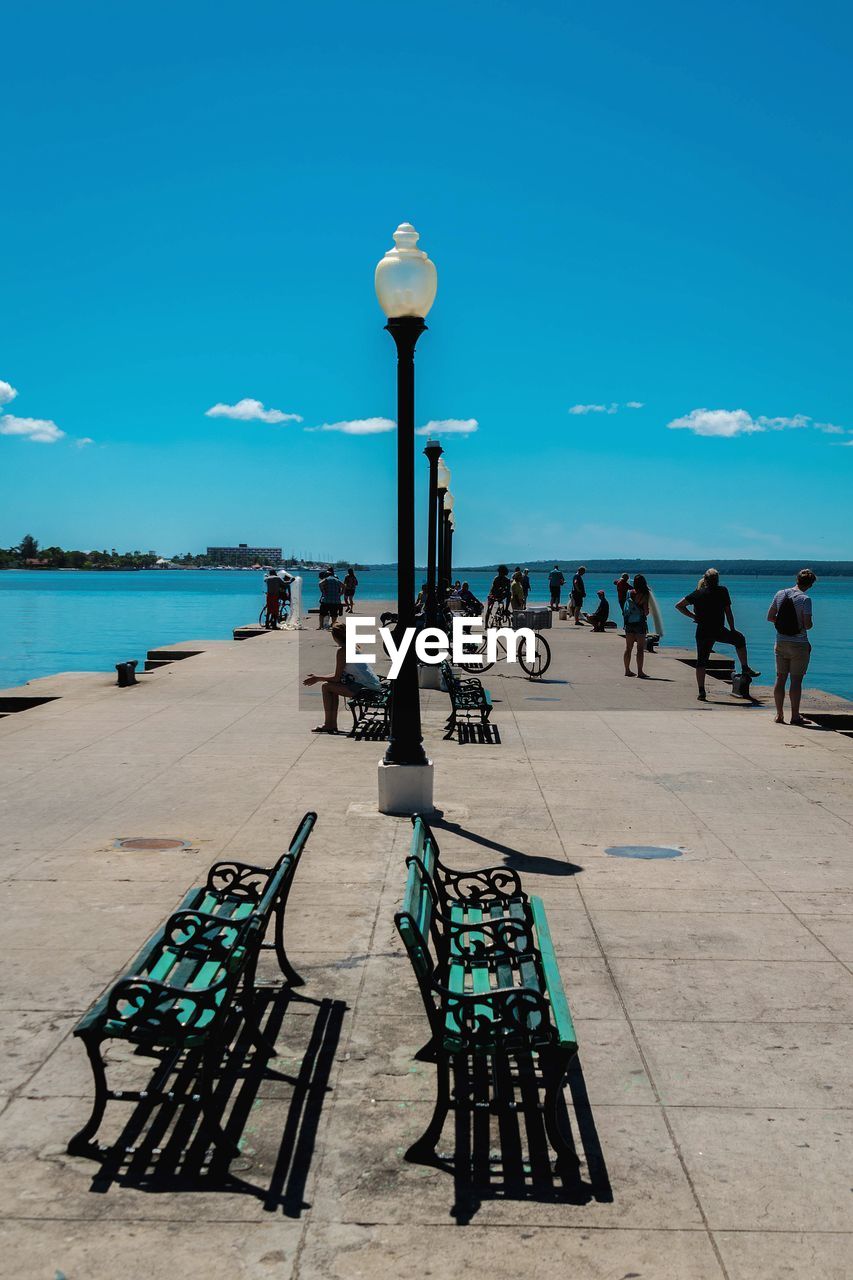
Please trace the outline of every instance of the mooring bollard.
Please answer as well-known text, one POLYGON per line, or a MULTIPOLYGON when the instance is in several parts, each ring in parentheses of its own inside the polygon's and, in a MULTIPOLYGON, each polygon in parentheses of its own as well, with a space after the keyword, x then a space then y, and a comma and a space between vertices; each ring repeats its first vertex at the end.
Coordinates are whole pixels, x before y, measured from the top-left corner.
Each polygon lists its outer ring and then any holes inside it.
POLYGON ((733 672, 731 680, 731 689, 734 696, 741 697, 745 699, 752 700, 751 689, 751 677, 741 672, 733 672))
POLYGON ((138 660, 131 660, 115 664, 115 668, 117 672, 117 686, 122 688, 137 684, 135 672, 138 664, 138 660))
POLYGON ((645 647, 647 652, 652 653, 656 652, 657 647, 660 641, 660 635, 653 633, 651 633, 646 635, 645 647))

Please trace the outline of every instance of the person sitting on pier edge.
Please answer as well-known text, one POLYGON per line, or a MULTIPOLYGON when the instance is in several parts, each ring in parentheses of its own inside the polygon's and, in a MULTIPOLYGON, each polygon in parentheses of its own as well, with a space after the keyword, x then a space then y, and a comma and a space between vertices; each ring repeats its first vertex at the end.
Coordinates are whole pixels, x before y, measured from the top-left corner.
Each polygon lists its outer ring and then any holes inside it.
POLYGON ((606 624, 609 618, 609 603, 606 598, 605 591, 600 588, 597 592, 599 601, 597 608, 592 614, 586 614, 586 620, 591 625, 593 632, 603 632, 606 624))
POLYGON ((338 620, 342 612, 341 600, 344 586, 340 579, 336 577, 334 567, 330 565, 325 573, 321 575, 319 584, 320 600, 318 629, 323 629, 325 617, 329 617, 331 625, 338 620))
POLYGON ((461 601, 464 606, 464 611, 467 616, 479 616, 483 610, 483 605, 470 589, 468 581, 463 581, 458 591, 452 592, 453 596, 461 601))
POLYGON ((335 669, 330 675, 309 674, 302 682, 307 687, 321 682, 324 713, 324 723, 313 728, 312 732, 334 735, 339 732, 337 721, 340 698, 350 698, 362 688, 375 689, 381 684, 371 665, 365 662, 346 662, 346 624, 341 620, 336 620, 331 627, 331 635, 337 646, 335 669))
POLYGON ((744 676, 755 678, 761 673, 749 668, 745 636, 735 628, 731 599, 727 588, 719 583, 719 570, 709 567, 697 584, 697 589, 677 602, 676 609, 696 623, 696 649, 697 653, 696 674, 698 689, 698 700, 706 701, 705 679, 707 663, 716 642, 734 646, 744 676))
POLYGON ((563 585, 566 579, 556 563, 549 575, 550 607, 552 610, 559 609, 562 584, 563 585))

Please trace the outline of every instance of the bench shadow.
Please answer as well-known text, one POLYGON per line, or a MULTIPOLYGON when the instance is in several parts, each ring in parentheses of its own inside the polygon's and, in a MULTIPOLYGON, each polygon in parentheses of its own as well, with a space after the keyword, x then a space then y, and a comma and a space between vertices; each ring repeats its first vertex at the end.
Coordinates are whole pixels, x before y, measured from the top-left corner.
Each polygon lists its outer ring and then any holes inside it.
MULTIPOLYGON (((266 1211, 298 1219, 308 1207, 304 1195, 324 1102, 329 1093, 331 1073, 340 1040, 346 1004, 338 999, 311 1000, 286 988, 257 988, 257 1018, 264 1037, 274 1044, 281 1033, 287 1007, 293 1002, 313 1009, 289 1020, 310 1026, 308 1040, 295 1076, 278 1068, 279 1059, 253 1047, 244 1027, 233 1026, 235 1038, 223 1060, 214 1091, 215 1118, 228 1136, 241 1144, 241 1155, 229 1160, 211 1145, 199 1125, 198 1109, 191 1104, 138 1102, 115 1143, 107 1149, 93 1148, 92 1155, 101 1163, 89 1189, 96 1194, 106 1194, 114 1187, 129 1187, 154 1194, 217 1192, 255 1197, 266 1211), (248 1139, 242 1139, 263 1082, 276 1082, 285 1087, 286 1116, 272 1172, 262 1183, 240 1175, 250 1173, 254 1163, 248 1139)), ((171 1088, 177 1097, 193 1092, 199 1066, 196 1053, 158 1055, 149 1088, 171 1088)), ((151 1053, 139 1051, 139 1056, 150 1060, 151 1053)), ((282 1048, 286 1053, 287 1029, 282 1048)))
POLYGON ((514 1055, 512 1062, 503 1055, 495 1058, 475 1057, 458 1062, 454 1070, 457 1104, 453 1121, 445 1132, 454 1136, 454 1147, 451 1153, 440 1149, 429 1163, 454 1177, 454 1199, 450 1214, 460 1227, 471 1223, 485 1202, 497 1200, 579 1205, 613 1202, 613 1192, 580 1065, 576 1060, 566 1079, 571 1100, 571 1116, 563 1095, 559 1116, 561 1131, 570 1138, 574 1156, 562 1169, 555 1166, 554 1153, 549 1146, 540 1105, 543 1090, 532 1055, 514 1055))
POLYGON ((438 811, 430 817, 430 825, 435 828, 445 830, 482 847, 487 848, 502 855, 508 867, 520 873, 568 876, 577 874, 583 871, 582 867, 567 860, 530 854, 494 840, 465 828, 460 823, 445 820, 438 811))
POLYGON ((473 744, 490 745, 500 745, 502 740, 498 726, 489 721, 475 723, 471 721, 458 721, 455 726, 450 726, 444 736, 444 740, 451 740, 455 734, 459 745, 473 744))

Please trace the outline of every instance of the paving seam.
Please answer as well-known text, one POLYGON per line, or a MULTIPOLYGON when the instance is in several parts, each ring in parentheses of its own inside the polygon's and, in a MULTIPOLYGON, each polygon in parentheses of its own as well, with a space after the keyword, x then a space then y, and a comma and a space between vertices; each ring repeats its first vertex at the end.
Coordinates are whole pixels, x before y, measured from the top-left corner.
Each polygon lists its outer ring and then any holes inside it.
MULTIPOLYGON (((349 1010, 351 1014, 345 1040, 341 1046, 341 1051, 336 1063, 335 1079, 330 1089, 329 1106, 323 1139, 316 1144, 316 1169, 313 1182, 315 1197, 323 1171, 328 1143, 328 1131, 333 1122, 339 1094, 340 1077, 349 1054, 356 1014, 359 1008, 367 973, 367 962, 363 966, 356 992, 349 1010)), ((380 910, 392 865, 400 843, 399 834, 403 831, 405 846, 409 827, 405 820, 394 820, 396 827, 389 850, 382 882, 377 895, 372 928, 367 945, 367 957, 383 953, 374 952, 373 947, 380 918, 380 910)), ((299 1280, 301 1261, 306 1241, 307 1231, 314 1221, 313 1204, 305 1211, 304 1224, 295 1252, 291 1280, 299 1280)), ((317 1218, 318 1228, 333 1224, 317 1218)))

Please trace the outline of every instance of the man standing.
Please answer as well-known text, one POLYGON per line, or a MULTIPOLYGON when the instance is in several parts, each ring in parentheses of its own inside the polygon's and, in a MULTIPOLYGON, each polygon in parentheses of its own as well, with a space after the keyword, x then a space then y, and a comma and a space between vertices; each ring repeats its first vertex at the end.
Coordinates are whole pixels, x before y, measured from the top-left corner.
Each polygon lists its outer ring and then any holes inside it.
POLYGON ((319 585, 320 593, 320 604, 318 629, 322 629, 324 625, 324 618, 329 617, 331 626, 340 616, 342 611, 341 599, 343 591, 343 583, 335 576, 334 566, 329 566, 325 575, 321 577, 319 585))
POLYGON ((565 582, 565 578, 556 563, 549 575, 550 605, 552 610, 559 608, 560 603, 561 587, 565 582))
POLYGON ((630 587, 629 574, 625 571, 619 578, 614 580, 613 584, 616 588, 619 611, 621 615, 630 587))
POLYGON ((776 664, 776 678, 774 689, 777 723, 784 723, 784 703, 786 682, 790 677, 791 724, 801 726, 810 723, 799 714, 803 679, 809 664, 811 645, 807 634, 813 625, 812 602, 807 593, 816 581, 816 575, 809 569, 801 569, 797 575, 796 586, 776 592, 767 616, 776 628, 775 656, 776 664))
POLYGON ((575 626, 581 626, 581 611, 586 593, 584 578, 586 571, 586 566, 580 566, 577 571, 573 579, 571 594, 572 611, 574 616, 575 626))
POLYGON ((718 569, 708 568, 700 581, 696 590, 676 603, 676 609, 696 623, 696 649, 697 653, 696 674, 698 689, 698 700, 706 701, 705 680, 707 662, 716 643, 730 644, 735 648, 744 676, 755 678, 761 674, 749 667, 744 634, 735 629, 733 611, 730 596, 726 587, 720 585, 718 569))
POLYGON ((531 585, 529 573, 529 568, 524 568, 522 575, 522 582, 524 593, 524 607, 527 608, 527 601, 530 593, 531 585))

